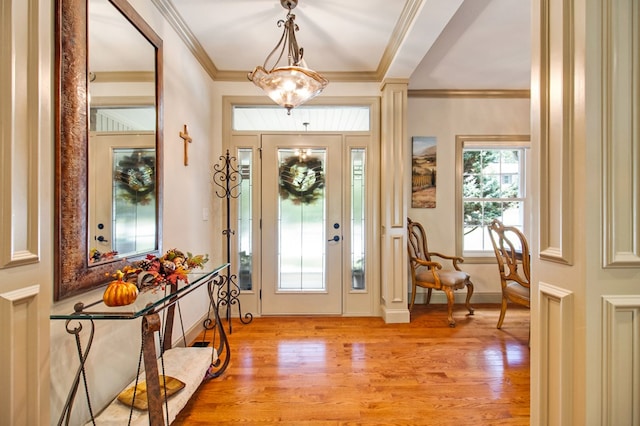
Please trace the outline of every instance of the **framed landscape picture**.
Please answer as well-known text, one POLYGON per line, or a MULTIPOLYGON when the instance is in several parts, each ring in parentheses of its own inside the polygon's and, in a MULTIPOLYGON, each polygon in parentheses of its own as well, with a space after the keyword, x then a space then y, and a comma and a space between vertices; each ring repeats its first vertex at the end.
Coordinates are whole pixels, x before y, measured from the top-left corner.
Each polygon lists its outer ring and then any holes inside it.
POLYGON ((437 145, 435 137, 426 136, 412 137, 412 197, 411 208, 435 208, 436 204, 436 187, 437 145))

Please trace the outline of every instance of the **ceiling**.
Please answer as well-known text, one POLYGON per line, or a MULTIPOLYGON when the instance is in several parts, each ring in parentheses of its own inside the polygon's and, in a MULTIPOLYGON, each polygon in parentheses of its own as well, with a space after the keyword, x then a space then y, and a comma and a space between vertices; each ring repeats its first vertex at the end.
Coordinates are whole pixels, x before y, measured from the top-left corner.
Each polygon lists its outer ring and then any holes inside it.
MULTIPOLYGON (((409 90, 446 89, 471 90, 527 90, 530 83, 530 0, 350 0, 300 0, 294 11, 299 28, 297 39, 309 67, 326 75, 330 81, 379 82, 386 78, 409 78, 409 90)), ((193 52, 213 79, 223 81, 247 81, 246 74, 263 63, 280 38, 282 31, 277 24, 287 13, 278 0, 152 0, 193 52)))

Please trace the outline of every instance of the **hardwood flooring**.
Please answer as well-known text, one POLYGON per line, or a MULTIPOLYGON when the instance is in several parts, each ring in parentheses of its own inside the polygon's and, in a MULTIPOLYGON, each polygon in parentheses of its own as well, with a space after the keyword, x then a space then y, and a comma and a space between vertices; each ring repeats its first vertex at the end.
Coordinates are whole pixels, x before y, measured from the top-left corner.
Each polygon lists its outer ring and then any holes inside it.
POLYGON ((228 369, 221 377, 204 382, 177 418, 173 425, 218 425, 231 424, 256 425, 528 425, 530 405, 529 376, 529 310, 510 305, 502 330, 496 329, 499 310, 498 305, 475 305, 475 316, 466 316, 462 304, 455 307, 456 328, 447 327, 446 305, 415 305, 410 324, 385 324, 381 318, 303 317, 256 317, 251 324, 243 325, 236 319, 233 323, 233 332, 230 336, 231 359, 228 369))

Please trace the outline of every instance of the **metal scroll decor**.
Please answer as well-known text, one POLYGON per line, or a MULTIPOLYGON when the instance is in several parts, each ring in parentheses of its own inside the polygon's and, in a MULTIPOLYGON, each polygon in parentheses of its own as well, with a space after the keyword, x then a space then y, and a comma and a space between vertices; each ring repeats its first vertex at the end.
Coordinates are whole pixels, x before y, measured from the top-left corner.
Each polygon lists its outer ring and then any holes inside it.
POLYGON ((321 160, 315 157, 301 158, 298 156, 292 156, 285 159, 281 165, 279 170, 280 182, 280 196, 284 199, 289 199, 295 204, 311 204, 322 197, 325 184, 325 178, 321 160))
MULTIPOLYGON (((231 157, 227 149, 226 155, 220 157, 221 163, 213 165, 213 170, 212 181, 217 187, 215 192, 218 197, 226 200, 226 228, 221 232, 226 236, 227 250, 227 263, 231 264, 231 237, 235 232, 231 229, 230 220, 230 203, 232 198, 237 199, 241 193, 241 187, 242 177, 240 171, 232 164, 238 160, 234 157, 231 157)), ((250 313, 242 314, 239 297, 240 293, 240 288, 237 282, 237 276, 231 273, 230 266, 228 266, 226 275, 221 274, 216 282, 218 289, 217 305, 218 309, 223 306, 227 308, 225 317, 228 323, 230 335, 232 333, 231 312, 232 305, 237 305, 240 321, 244 324, 249 324, 252 320, 254 316, 250 313)), ((211 327, 211 320, 205 320, 205 327, 211 327)))

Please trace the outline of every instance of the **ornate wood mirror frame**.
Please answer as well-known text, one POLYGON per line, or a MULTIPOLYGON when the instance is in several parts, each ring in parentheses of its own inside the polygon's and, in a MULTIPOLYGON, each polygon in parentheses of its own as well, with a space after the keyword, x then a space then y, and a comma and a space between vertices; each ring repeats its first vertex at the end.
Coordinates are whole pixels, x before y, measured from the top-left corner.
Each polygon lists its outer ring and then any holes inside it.
MULTIPOLYGON (((89 110, 88 99, 88 0, 56 0, 56 35, 55 80, 56 88, 55 113, 55 219, 54 252, 55 258, 54 297, 56 301, 99 287, 111 279, 108 275, 123 267, 127 263, 148 254, 143 253, 134 257, 122 258, 90 266, 88 256, 88 145, 89 131, 88 114, 89 110)), ((156 252, 161 251, 162 221, 162 106, 162 40, 132 7, 126 0, 109 0, 148 41, 155 49, 156 146, 156 252)))

